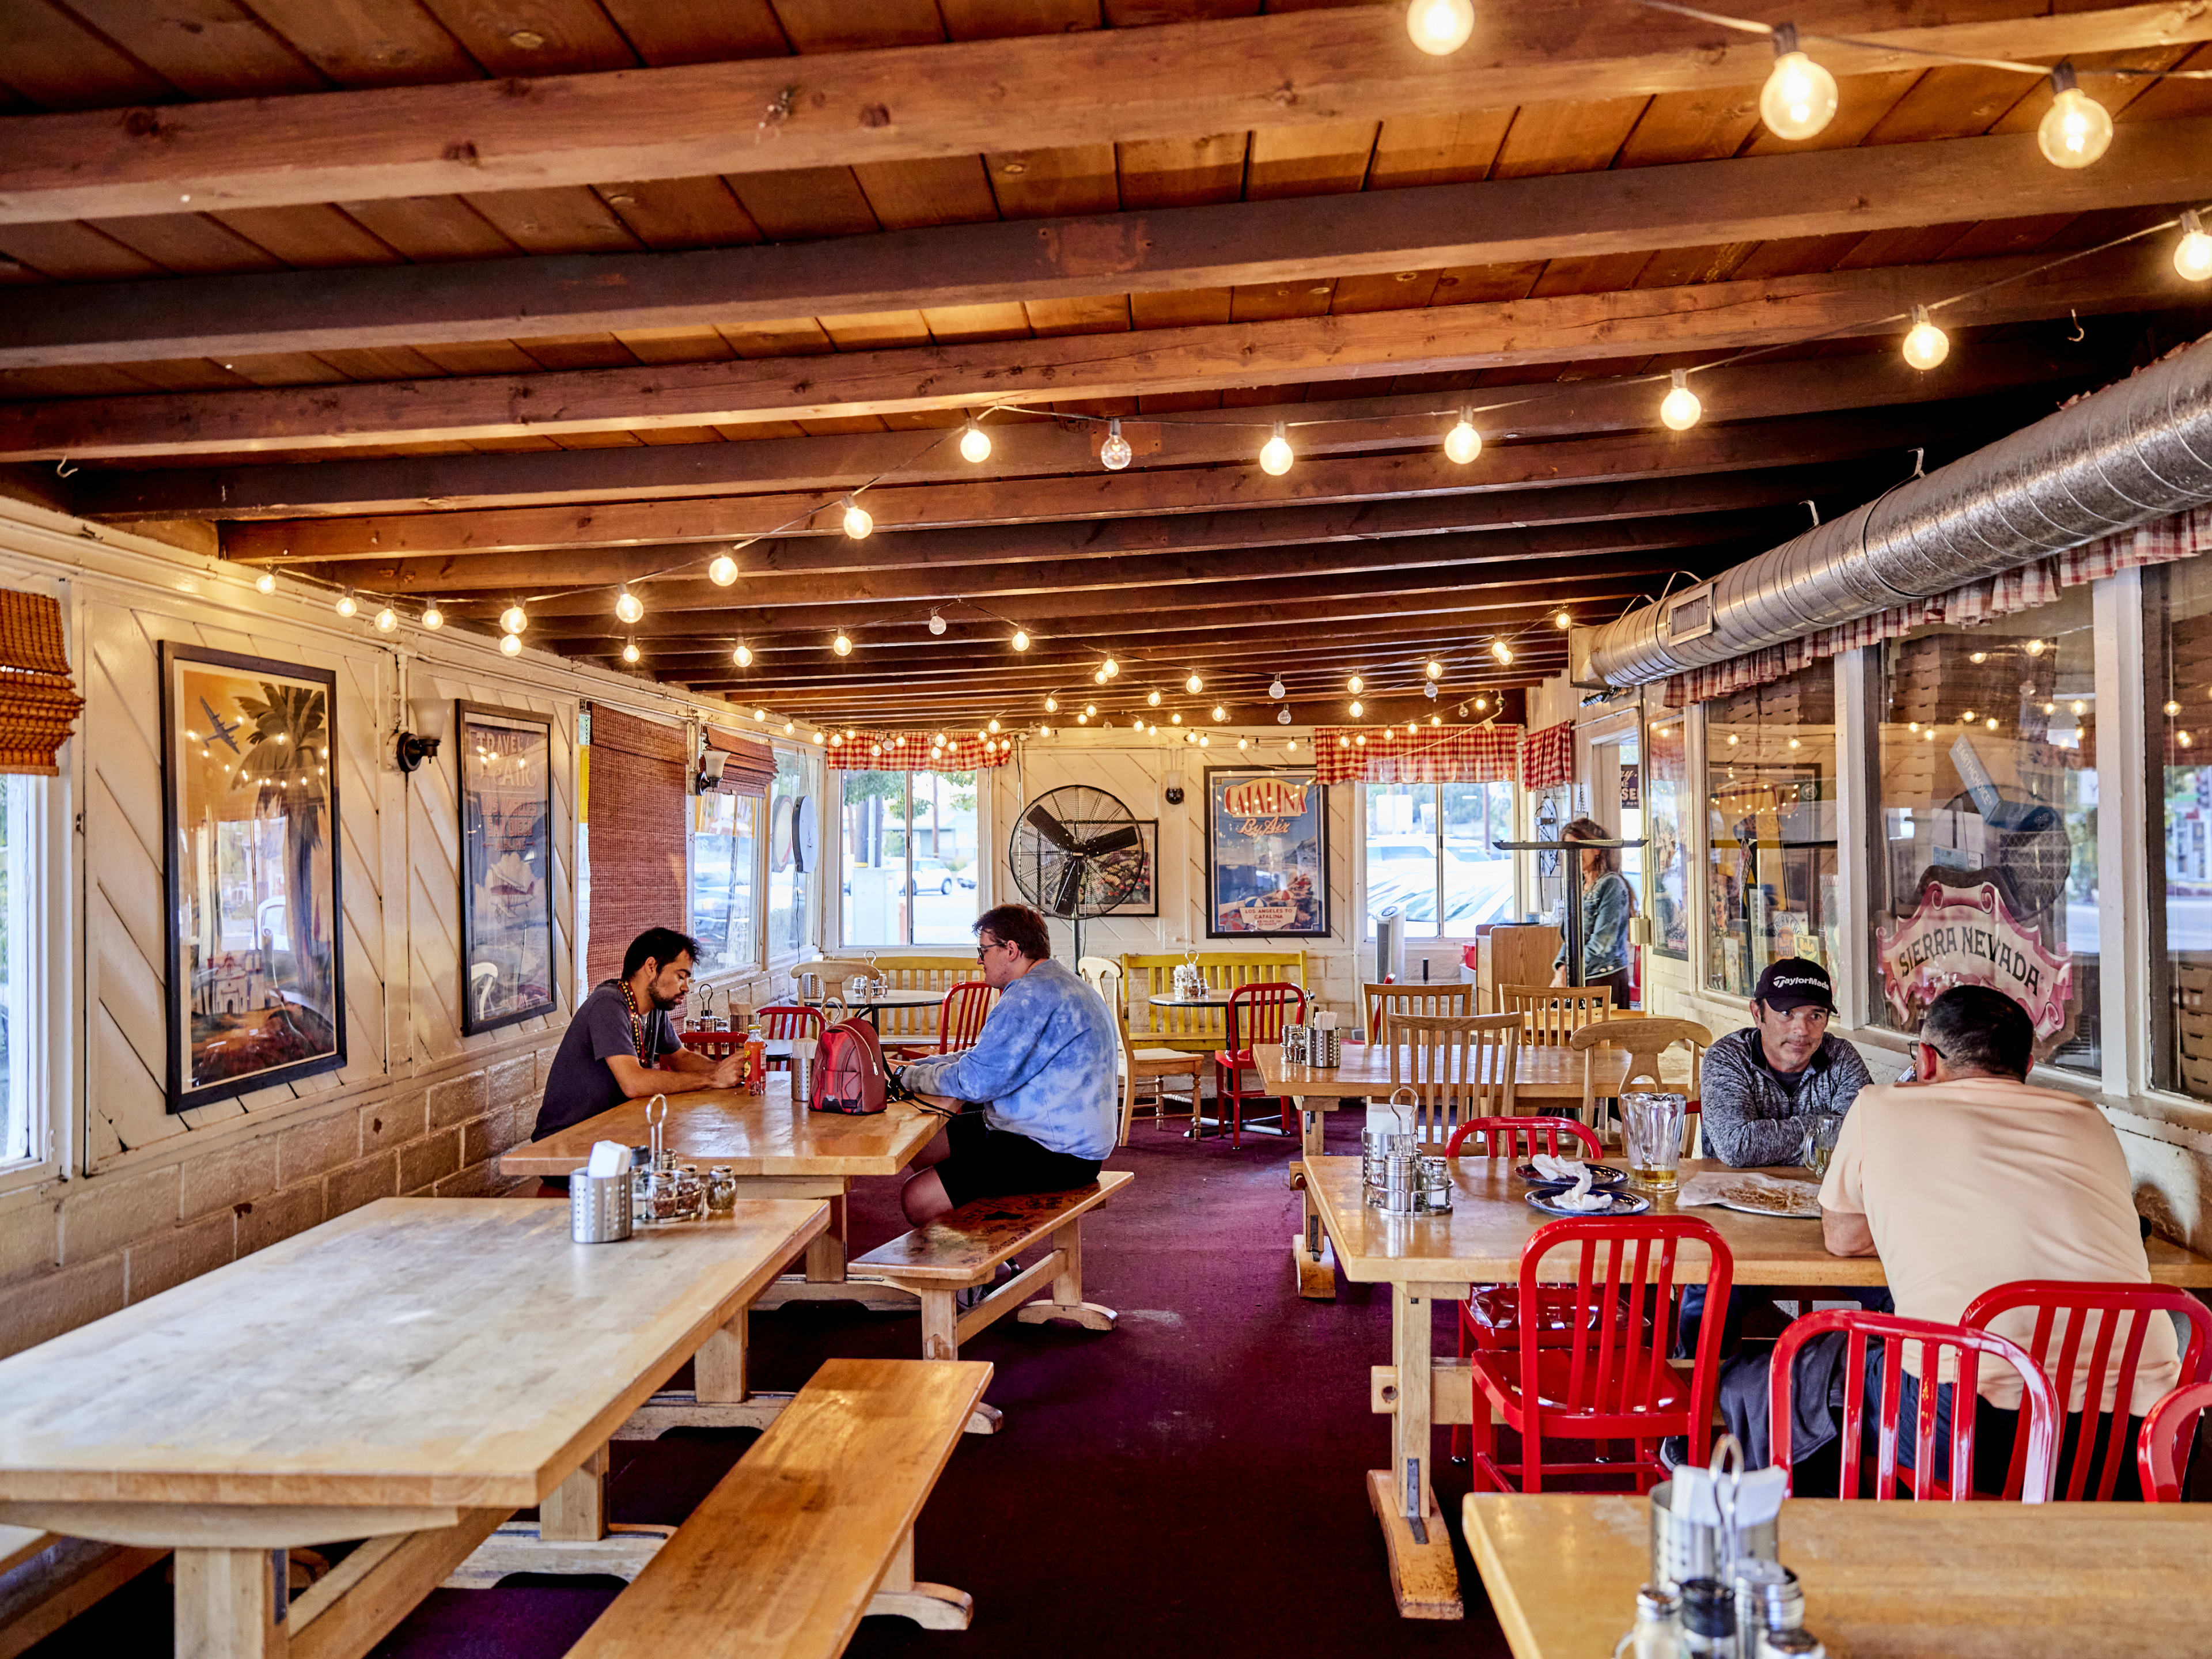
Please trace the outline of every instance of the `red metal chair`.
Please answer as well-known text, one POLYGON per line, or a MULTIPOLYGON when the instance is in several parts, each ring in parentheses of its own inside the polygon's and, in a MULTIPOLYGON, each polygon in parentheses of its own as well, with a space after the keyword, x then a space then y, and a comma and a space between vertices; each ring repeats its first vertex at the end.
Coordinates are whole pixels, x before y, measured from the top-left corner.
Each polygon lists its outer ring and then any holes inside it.
MULTIPOLYGON (((1576 1120, 1549 1116, 1477 1118, 1459 1127, 1446 1145, 1444 1157, 1457 1158, 1471 1137, 1481 1143, 1473 1156, 1495 1156, 1516 1166, 1538 1151, 1558 1157, 1562 1135, 1579 1143, 1579 1150, 1591 1160, 1601 1158, 1604 1151, 1596 1133, 1576 1120)), ((1471 1342, 1477 1350, 1498 1351, 1512 1348, 1518 1340, 1518 1292, 1515 1285, 1479 1285, 1459 1310, 1459 1356, 1465 1358, 1471 1342)), ((1563 1346, 1569 1327, 1565 1292, 1547 1291, 1539 1343, 1563 1346)), ((1457 1432, 1452 1439, 1456 1455, 1457 1432)))
MULTIPOLYGON (((1258 1043, 1279 1042, 1284 1025, 1304 1021, 1307 1001, 1305 991, 1296 984, 1282 981, 1255 981, 1232 989, 1225 1011, 1225 1048, 1213 1055, 1216 1102, 1228 1103, 1233 1149, 1241 1146, 1241 1121, 1244 1100, 1269 1098, 1256 1089, 1246 1091, 1243 1073, 1257 1068, 1254 1049, 1258 1043)), ((1287 1099, 1279 1101, 1284 1133, 1290 1133, 1292 1106, 1287 1099)))
POLYGON ((1473 1473, 1476 1489, 1536 1493, 1551 1476, 1626 1478, 1638 1494, 1669 1477, 1656 1455, 1661 1438, 1685 1436, 1691 1463, 1705 1462, 1720 1361, 1720 1320, 1702 1321, 1697 1352, 1687 1376, 1668 1363, 1668 1350, 1681 1289, 1675 1278, 1678 1251, 1686 1243, 1704 1247, 1710 1257, 1706 1282, 1715 1305, 1724 1304, 1733 1284, 1732 1256, 1721 1236, 1708 1224, 1689 1217, 1648 1216, 1556 1220, 1536 1230, 1522 1249, 1515 1349, 1474 1355, 1473 1473), (1633 1442, 1635 1455, 1628 1461, 1552 1462, 1545 1455, 1547 1438, 1633 1442), (1520 1437, 1520 1462, 1509 1466, 1497 1457, 1492 1407, 1520 1437), (1559 1343, 1539 1340, 1556 1305, 1566 1310, 1559 1343), (1571 1282, 1546 1261, 1553 1253, 1573 1254, 1571 1282))
MULTIPOLYGON (((804 1005, 769 1005, 757 1011, 756 1017, 761 1024, 764 1038, 769 1042, 787 1041, 802 1037, 819 1040, 825 1027, 825 1018, 819 1009, 804 1005)), ((769 1054, 767 1062, 769 1070, 789 1070, 789 1054, 769 1054)))
POLYGON ((997 993, 984 981, 958 981, 947 988, 940 1005, 939 1029, 934 1052, 942 1054, 972 1047, 979 1036, 997 993))
POLYGON ((1789 1476, 1791 1469, 1793 1362, 1806 1340, 1829 1331, 1846 1333, 1838 1498, 1858 1498, 1865 1412, 1867 1345, 1869 1338, 1884 1338, 1878 1399, 1875 1480, 1871 1496, 1878 1500, 1896 1498, 1900 1483, 1909 1480, 1912 1498, 1964 1500, 1974 1496, 1972 1478, 1977 1372, 1983 1356, 2011 1364, 2022 1379, 2025 1456, 2020 1463, 2022 1502, 2044 1502, 2050 1498, 2056 1474, 2059 1413, 2051 1380, 2024 1350, 1993 1332, 1846 1309, 1818 1311, 1794 1320, 1778 1339, 1770 1364, 1770 1422, 1774 1463, 1789 1476), (1954 1351, 1954 1400, 1970 1403, 1952 1412, 1949 1459, 1954 1478, 1947 1483, 1936 1475, 1934 1450, 1938 1401, 1936 1385, 1946 1349, 1954 1351), (1898 1450, 1905 1347, 1910 1343, 1919 1347, 1919 1376, 1932 1382, 1918 1389, 1911 1470, 1900 1474, 1898 1450))
POLYGON ((725 1058, 742 1049, 747 1034, 742 1030, 699 1029, 681 1030, 678 1036, 684 1047, 716 1060, 725 1058))
MULTIPOLYGON (((1969 1328, 1989 1329, 1998 1316, 2022 1308, 2036 1310, 2033 1336, 2021 1345, 2053 1381, 2061 1411, 2070 1412, 2078 1395, 2083 1422, 2060 1498, 2110 1501, 2125 1461, 2133 1450, 2125 1430, 2143 1342, 2152 1322, 2175 1314, 2188 1321, 2189 1339, 2180 1355, 2177 1387, 2212 1381, 2212 1310, 2183 1290, 2144 1282, 2014 1281, 1987 1291, 1968 1305, 1960 1322, 1969 1328), (2101 1469, 2093 1494, 2087 1487, 2092 1464, 2101 1469)), ((2026 1455, 2025 1441, 2016 1441, 2004 1498, 2015 1498, 2021 1495, 2026 1455)))
POLYGON ((1559 1139, 1563 1133, 1576 1139, 1589 1160, 1603 1158, 1603 1146, 1595 1133, 1577 1120, 1552 1116, 1501 1116, 1473 1119, 1455 1130, 1446 1145, 1444 1157, 1459 1157, 1463 1144, 1472 1137, 1484 1143, 1472 1156, 1488 1156, 1511 1160, 1517 1164, 1540 1151, 1547 1155, 1559 1156, 1559 1139))
POLYGON ((2156 1402, 2145 1417, 2139 1438, 2138 1463, 2142 1495, 2145 1502, 2168 1503, 2181 1502, 2181 1486, 2200 1413, 2212 1406, 2212 1382, 2201 1382, 2176 1389, 2156 1402))

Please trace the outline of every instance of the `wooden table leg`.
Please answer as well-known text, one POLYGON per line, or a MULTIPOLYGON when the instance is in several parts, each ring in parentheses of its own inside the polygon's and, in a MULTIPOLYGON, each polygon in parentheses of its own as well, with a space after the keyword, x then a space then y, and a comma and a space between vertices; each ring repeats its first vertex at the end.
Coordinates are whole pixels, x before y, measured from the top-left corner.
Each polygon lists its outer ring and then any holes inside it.
POLYGON ((1119 1317, 1114 1310, 1083 1299, 1081 1222, 1079 1216, 1054 1230, 1053 1243, 1064 1262, 1054 1279, 1049 1300, 1042 1299, 1024 1304, 1015 1312, 1018 1323, 1036 1323, 1053 1319, 1067 1319, 1092 1330, 1109 1331, 1115 1329, 1119 1317))
POLYGON ((176 1549, 173 1620, 175 1659, 283 1659, 289 1652, 288 1601, 289 1553, 283 1549, 186 1547, 176 1549))
POLYGON ((1324 1152, 1323 1113, 1307 1107, 1302 1110, 1302 1159, 1297 1183, 1304 1198, 1304 1224, 1302 1234, 1291 1241, 1298 1295, 1308 1299, 1334 1299, 1336 1293, 1335 1261, 1332 1245, 1322 1226, 1320 1212, 1305 1171, 1324 1152))
POLYGON ((915 1581, 914 1575, 914 1540, 910 1530, 902 1540, 866 1611, 870 1615, 894 1615, 909 1619, 927 1629, 965 1630, 969 1626, 974 1602, 969 1594, 946 1585, 915 1581))
POLYGON ((846 1279, 848 1200, 842 1195, 830 1200, 831 1215, 829 1226, 808 1243, 805 1258, 805 1277, 810 1283, 837 1283, 846 1279))
POLYGON ((1402 1617, 1455 1620, 1464 1617, 1449 1533, 1435 1504, 1431 1468, 1433 1432, 1431 1309, 1437 1300, 1456 1300, 1455 1287, 1437 1285, 1393 1283, 1393 1358, 1397 1369, 1397 1401, 1392 1421, 1393 1457, 1390 1469, 1369 1473, 1369 1498, 1383 1530, 1394 1593, 1402 1617))
POLYGON ((652 1439, 673 1427, 767 1427, 787 1407, 795 1395, 788 1392, 759 1393, 750 1389, 747 1366, 750 1310, 741 1309, 723 1328, 711 1334, 694 1357, 694 1388, 690 1391, 672 1389, 661 1389, 627 1419, 613 1437, 619 1439, 652 1439))
POLYGON ((672 1526, 610 1525, 606 1518, 606 1480, 610 1460, 608 1448, 603 1443, 539 1503, 538 1521, 505 1523, 478 1546, 445 1582, 456 1589, 488 1587, 508 1573, 520 1572, 605 1574, 632 1580, 674 1532, 672 1526))

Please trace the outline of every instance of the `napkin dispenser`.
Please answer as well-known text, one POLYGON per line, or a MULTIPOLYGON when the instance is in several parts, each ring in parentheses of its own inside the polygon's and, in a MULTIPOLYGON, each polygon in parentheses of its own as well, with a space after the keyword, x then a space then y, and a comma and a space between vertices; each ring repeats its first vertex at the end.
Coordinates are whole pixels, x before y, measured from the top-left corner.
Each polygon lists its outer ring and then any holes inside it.
POLYGON ((634 1214, 630 1150, 617 1142, 601 1142, 594 1145, 589 1165, 570 1176, 571 1237, 575 1243, 594 1244, 626 1240, 633 1236, 634 1214))

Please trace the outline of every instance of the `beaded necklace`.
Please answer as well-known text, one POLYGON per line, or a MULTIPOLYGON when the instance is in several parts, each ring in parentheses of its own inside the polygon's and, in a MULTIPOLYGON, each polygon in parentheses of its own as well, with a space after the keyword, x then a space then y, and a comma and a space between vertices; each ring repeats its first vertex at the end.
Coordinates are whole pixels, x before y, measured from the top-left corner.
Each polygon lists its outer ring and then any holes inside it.
POLYGON ((644 1019, 629 982, 626 980, 618 982, 629 1016, 633 1039, 634 1051, 641 1063, 645 1062, 644 1046, 644 1019))

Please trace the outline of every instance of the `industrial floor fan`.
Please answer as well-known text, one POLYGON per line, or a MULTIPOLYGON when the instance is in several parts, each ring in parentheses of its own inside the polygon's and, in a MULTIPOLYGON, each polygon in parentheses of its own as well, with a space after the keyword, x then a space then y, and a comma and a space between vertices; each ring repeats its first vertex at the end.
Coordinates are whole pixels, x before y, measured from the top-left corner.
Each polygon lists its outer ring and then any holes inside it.
POLYGON ((1025 901, 1046 916, 1070 921, 1073 927, 1075 959, 1082 958, 1082 921, 1108 914, 1138 894, 1146 877, 1146 851, 1139 826, 1127 806, 1113 795, 1087 786, 1066 786, 1048 791, 1030 804, 1018 817, 1009 843, 1009 863, 1018 889, 1025 901))

